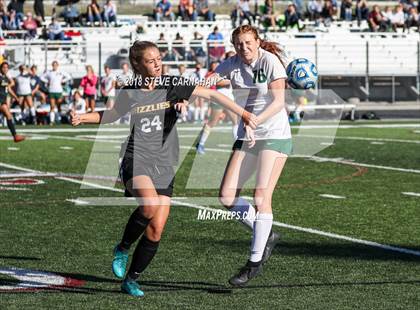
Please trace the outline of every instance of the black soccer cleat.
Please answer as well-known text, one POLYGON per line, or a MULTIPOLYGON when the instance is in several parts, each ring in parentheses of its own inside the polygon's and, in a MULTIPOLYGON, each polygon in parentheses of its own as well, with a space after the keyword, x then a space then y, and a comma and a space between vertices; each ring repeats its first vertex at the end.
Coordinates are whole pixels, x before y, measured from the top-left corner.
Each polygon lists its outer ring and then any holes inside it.
POLYGON ((237 287, 242 287, 246 285, 249 281, 257 276, 261 273, 263 269, 262 267, 262 263, 257 264, 259 265, 254 266, 250 266, 250 265, 249 261, 236 275, 229 279, 229 282, 232 286, 237 287))
POLYGON ((280 239, 280 234, 277 233, 273 231, 272 230, 269 236, 263 253, 262 260, 262 264, 264 264, 267 262, 271 255, 274 248, 279 241, 280 239))

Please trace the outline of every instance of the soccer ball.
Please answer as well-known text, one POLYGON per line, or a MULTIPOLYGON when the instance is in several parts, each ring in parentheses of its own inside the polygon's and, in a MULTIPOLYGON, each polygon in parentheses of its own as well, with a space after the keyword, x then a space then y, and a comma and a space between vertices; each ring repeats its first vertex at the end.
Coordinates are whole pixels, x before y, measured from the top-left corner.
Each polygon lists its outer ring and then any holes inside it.
POLYGON ((299 58, 294 60, 288 65, 286 69, 287 76, 287 81, 290 86, 295 89, 308 89, 315 88, 317 82, 318 76, 318 72, 316 66, 312 62, 305 58, 299 58))

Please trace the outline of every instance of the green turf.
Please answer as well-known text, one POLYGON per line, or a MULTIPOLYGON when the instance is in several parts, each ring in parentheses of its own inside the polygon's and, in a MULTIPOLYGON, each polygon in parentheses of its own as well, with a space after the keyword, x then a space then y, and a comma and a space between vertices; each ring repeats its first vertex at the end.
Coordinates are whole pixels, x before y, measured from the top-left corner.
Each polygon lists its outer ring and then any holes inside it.
MULTIPOLYGON (((20 192, 0 190, 0 231, 2 246, 0 268, 11 267, 53 272, 86 282, 82 287, 30 292, 0 293, 0 309, 175 309, 227 309, 417 309, 420 302, 420 257, 284 228, 276 227, 283 235, 281 244, 276 248, 262 275, 244 289, 234 289, 231 294, 211 293, 212 288, 227 284, 227 280, 247 259, 250 235, 241 225, 233 221, 197 221, 198 210, 180 206, 173 206, 157 256, 140 280, 147 297, 138 300, 119 293, 120 282, 113 277, 110 269, 111 253, 133 208, 129 206, 92 206, 76 205, 65 200, 83 197, 121 197, 121 193, 98 189, 82 190, 79 185, 50 177, 43 177, 44 184, 27 186, 31 191, 20 192)), ((274 218, 279 222, 420 251, 419 207, 420 197, 405 196, 400 192, 419 192, 420 174, 362 167, 356 163, 420 170, 420 144, 387 141, 383 146, 360 140, 336 139, 333 145, 316 156, 354 160, 354 165, 316 161, 305 158, 289 158, 273 198, 274 218), (322 198, 319 194, 333 194, 347 197, 341 200, 322 198)), ((90 141, 66 140, 57 137, 44 140, 29 140, 17 145, 0 139, 0 162, 36 170, 72 174, 84 174, 93 149, 109 162, 101 175, 109 175, 118 157, 117 143, 94 143, 90 141), (62 150, 59 146, 70 146, 73 150, 62 150), (17 152, 7 147, 19 147, 17 152)), ((178 171, 175 195, 191 197, 217 197, 217 188, 185 188, 193 159, 212 164, 208 173, 223 169, 228 153, 208 151, 204 158, 195 158, 194 152, 183 149, 186 159, 178 171)), ((407 128, 352 128, 337 130, 338 137, 369 137, 381 139, 420 140, 420 135, 407 128)), ((213 132, 207 148, 230 148, 218 146, 230 143, 229 133, 213 132)), ((80 132, 42 134, 71 137, 95 134, 80 132)), ((0 273, 0 286, 17 280, 0 273)), ((184 146, 192 145, 194 138, 186 136, 180 140, 184 146)), ((0 173, 17 172, 10 168, 0 167, 0 173)), ((180 130, 180 135, 193 135, 193 132, 180 130)), ((245 193, 251 195, 249 188, 245 193)))

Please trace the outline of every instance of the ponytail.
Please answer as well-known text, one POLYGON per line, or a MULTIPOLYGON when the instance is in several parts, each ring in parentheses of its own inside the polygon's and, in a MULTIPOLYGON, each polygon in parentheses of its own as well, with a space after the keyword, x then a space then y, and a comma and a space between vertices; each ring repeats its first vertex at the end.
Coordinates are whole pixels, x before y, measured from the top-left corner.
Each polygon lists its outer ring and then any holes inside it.
POLYGON ((277 56, 284 68, 286 68, 284 61, 285 52, 281 49, 277 43, 269 41, 266 41, 262 39, 260 39, 260 47, 265 50, 277 56))

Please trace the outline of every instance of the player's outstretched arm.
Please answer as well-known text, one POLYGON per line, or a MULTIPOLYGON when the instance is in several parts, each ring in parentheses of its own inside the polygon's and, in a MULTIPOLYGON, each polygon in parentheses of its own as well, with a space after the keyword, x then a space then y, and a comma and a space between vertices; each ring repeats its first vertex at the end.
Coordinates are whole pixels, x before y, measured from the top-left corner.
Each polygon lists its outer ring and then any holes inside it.
POLYGON ((73 126, 77 126, 81 124, 100 124, 98 123, 104 124, 111 123, 116 121, 121 117, 118 112, 114 109, 109 110, 90 113, 81 114, 77 114, 73 111, 70 112, 71 120, 71 122, 73 126))
POLYGON ((232 111, 243 119, 244 123, 254 129, 258 126, 257 117, 253 114, 247 111, 226 96, 219 92, 199 86, 197 86, 192 94, 192 95, 208 100, 213 101, 232 111))

